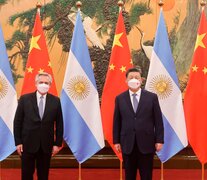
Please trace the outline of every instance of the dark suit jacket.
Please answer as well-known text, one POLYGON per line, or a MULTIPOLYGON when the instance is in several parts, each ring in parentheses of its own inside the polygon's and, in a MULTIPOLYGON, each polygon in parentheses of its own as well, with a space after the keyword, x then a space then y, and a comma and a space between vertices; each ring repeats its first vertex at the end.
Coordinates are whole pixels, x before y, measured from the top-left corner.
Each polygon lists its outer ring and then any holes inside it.
POLYGON ((23 144, 23 151, 33 153, 37 152, 40 147, 40 145, 45 153, 51 153, 53 145, 62 146, 63 126, 62 112, 59 98, 50 94, 47 94, 45 108, 43 117, 42 121, 39 115, 36 94, 36 92, 32 93, 21 96, 19 101, 14 120, 14 131, 15 143, 16 145, 23 144), (54 139, 54 124, 56 124, 56 139, 54 139))
POLYGON ((113 131, 113 144, 121 143, 122 152, 125 154, 129 154, 131 153, 135 143, 136 138, 137 145, 140 151, 145 154, 155 152, 155 143, 164 143, 164 132, 162 116, 158 100, 157 95, 145 90, 141 90, 141 94, 138 106, 136 113, 134 112, 132 104, 130 98, 129 92, 128 90, 116 97, 115 104, 114 118, 113 131))

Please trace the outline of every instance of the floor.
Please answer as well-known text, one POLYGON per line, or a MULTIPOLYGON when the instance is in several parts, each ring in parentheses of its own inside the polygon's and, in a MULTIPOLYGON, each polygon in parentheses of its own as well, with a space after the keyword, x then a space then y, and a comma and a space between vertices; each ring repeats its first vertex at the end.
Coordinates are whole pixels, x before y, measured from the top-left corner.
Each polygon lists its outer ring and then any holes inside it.
MULTIPOLYGON (((120 173, 119 169, 84 169, 86 168, 81 169, 81 176, 79 179, 79 170, 77 169, 72 169, 68 168, 70 169, 50 169, 50 171, 49 180, 120 180, 120 173)), ((164 176, 163 180, 201 180, 201 175, 202 173, 200 169, 193 170, 185 169, 178 169, 180 170, 174 169, 164 169, 164 176)), ((21 180, 21 170, 19 169, 1 169, 0 172, 0 180, 21 180)), ((161 173, 160 169, 154 169, 153 174, 153 180, 160 180, 161 178, 161 173)), ((205 172, 206 175, 205 180, 207 180, 207 169, 205 172)), ((139 177, 137 177, 137 180, 139 180, 139 177)), ((36 175, 34 179, 35 180, 36 180, 36 175)), ((124 175, 124 170, 123 173, 124 175)))

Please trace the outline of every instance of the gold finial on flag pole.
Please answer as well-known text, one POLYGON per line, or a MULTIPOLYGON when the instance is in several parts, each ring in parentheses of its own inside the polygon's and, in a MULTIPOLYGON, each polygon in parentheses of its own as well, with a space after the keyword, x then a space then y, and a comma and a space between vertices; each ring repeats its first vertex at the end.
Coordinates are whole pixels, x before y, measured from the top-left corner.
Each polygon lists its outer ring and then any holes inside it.
POLYGON ((162 0, 160 0, 158 4, 160 7, 163 7, 164 3, 162 0))
POLYGON ((206 1, 204 0, 202 0, 200 3, 202 10, 203 11, 206 5, 206 1))
POLYGON ((163 6, 164 6, 164 2, 161 0, 160 0, 158 4, 161 10, 162 10, 163 6))
POLYGON ((201 7, 205 7, 206 6, 206 2, 207 1, 203 0, 200 2, 201 7))
POLYGON ((119 0, 117 4, 118 4, 119 8, 119 13, 121 11, 124 4, 125 3, 121 0, 119 0))
POLYGON ((40 10, 42 6, 41 2, 39 0, 36 5, 37 11, 40 15, 40 10))
POLYGON ((78 1, 77 0, 76 5, 78 9, 79 12, 82 5, 82 2, 80 1, 78 1))

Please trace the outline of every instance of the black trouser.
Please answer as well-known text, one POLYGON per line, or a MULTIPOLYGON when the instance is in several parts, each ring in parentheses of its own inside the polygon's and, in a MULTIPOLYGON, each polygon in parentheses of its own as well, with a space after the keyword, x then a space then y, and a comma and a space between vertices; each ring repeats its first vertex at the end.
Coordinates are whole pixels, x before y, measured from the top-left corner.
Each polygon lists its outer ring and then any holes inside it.
POLYGON ((128 180, 136 180, 137 173, 137 169, 138 167, 141 179, 142 180, 152 180, 153 161, 154 153, 146 154, 141 153, 138 148, 136 142, 135 143, 133 150, 130 154, 123 154, 123 158, 125 169, 125 179, 128 180))
POLYGON ((36 163, 37 173, 38 180, 48 180, 49 171, 51 155, 52 154, 44 153, 41 147, 36 153, 29 153, 24 151, 22 154, 22 180, 33 180, 33 175, 35 171, 35 165, 36 163))

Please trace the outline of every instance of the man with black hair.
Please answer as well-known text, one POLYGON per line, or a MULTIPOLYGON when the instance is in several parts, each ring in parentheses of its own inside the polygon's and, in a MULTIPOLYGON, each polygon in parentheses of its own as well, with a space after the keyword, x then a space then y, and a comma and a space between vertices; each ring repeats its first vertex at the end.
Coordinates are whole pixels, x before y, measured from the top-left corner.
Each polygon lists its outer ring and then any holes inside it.
POLYGON ((142 80, 140 70, 136 68, 130 68, 126 73, 126 82, 129 89, 116 97, 115 102, 114 120, 113 129, 113 141, 115 149, 119 152, 122 152, 125 169, 125 174, 126 180, 136 180, 137 173, 137 169, 139 169, 141 180, 152 180, 153 161, 154 153, 161 150, 164 142, 164 130, 161 110, 159 104, 158 98, 156 94, 152 93, 141 88, 142 80))

